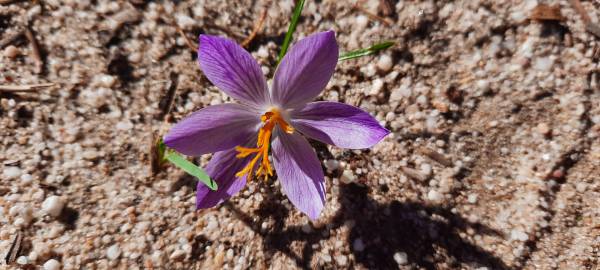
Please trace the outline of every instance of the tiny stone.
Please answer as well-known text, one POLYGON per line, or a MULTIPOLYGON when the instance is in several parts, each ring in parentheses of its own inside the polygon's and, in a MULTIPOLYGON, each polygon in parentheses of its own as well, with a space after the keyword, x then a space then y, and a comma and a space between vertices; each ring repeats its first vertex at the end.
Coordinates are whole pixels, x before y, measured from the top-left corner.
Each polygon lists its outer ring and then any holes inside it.
POLYGON ((538 132, 543 135, 548 135, 550 132, 550 128, 548 124, 544 123, 540 123, 539 125, 538 123, 537 130, 538 132))
POLYGON ((431 176, 432 172, 432 166, 430 164, 426 163, 422 163, 420 167, 421 172, 428 177, 431 176))
POLYGON ((60 264, 57 260, 53 259, 51 259, 47 261, 43 264, 43 269, 46 270, 59 270, 60 268, 60 264))
POLYGON ((404 252, 396 252, 393 257, 397 264, 400 265, 405 265, 408 261, 407 254, 404 252))
POLYGON ((331 255, 327 254, 324 254, 320 257, 322 258, 324 262, 329 263, 333 260, 332 259, 331 255))
POLYGON ((469 203, 474 204, 477 202, 478 196, 477 194, 469 194, 467 199, 469 203))
POLYGON ((480 80, 476 82, 478 89, 482 91, 487 91, 489 88, 489 82, 486 80, 480 80))
POLYGON ((107 249, 106 254, 107 258, 111 260, 115 260, 120 256, 121 252, 121 251, 118 245, 116 244, 107 249))
POLYGON ((21 175, 21 169, 18 167, 12 166, 8 166, 4 168, 3 174, 4 176, 7 180, 10 179, 16 178, 21 175))
POLYGON ((525 233, 520 230, 516 229, 513 229, 511 232, 511 239, 516 240, 522 241, 523 242, 529 239, 529 236, 525 233))
POLYGON ((442 194, 441 194, 435 190, 430 190, 427 195, 428 200, 435 201, 441 201, 443 198, 442 194))
POLYGON ((29 185, 32 181, 33 178, 31 174, 23 174, 22 176, 21 174, 20 180, 21 178, 21 183, 25 185, 29 185))
POLYGON ((124 131, 133 129, 133 124, 129 121, 126 120, 118 123, 117 122, 116 128, 120 130, 124 130, 124 131))
POLYGON ((6 47, 3 52, 4 56, 10 59, 15 59, 19 52, 18 48, 13 45, 10 45, 6 47))
POLYGON ((392 68, 393 64, 392 59, 389 55, 385 54, 383 54, 380 58, 377 63, 377 68, 381 70, 382 71, 388 71, 392 68))
POLYGON ((179 250, 175 250, 170 256, 169 259, 172 260, 178 260, 183 259, 184 255, 185 257, 185 252, 183 250, 177 249, 179 250))
POLYGON ((28 258, 25 256, 21 256, 19 257, 18 257, 16 261, 18 263, 16 264, 23 265, 28 264, 28 258))
POLYGON ((346 266, 348 261, 348 258, 344 255, 339 255, 335 257, 335 259, 338 265, 341 266, 346 266))
POLYGON ((42 204, 42 210, 48 214, 55 217, 59 216, 63 208, 64 204, 63 200, 60 197, 56 196, 51 196, 47 198, 46 198, 42 204))
POLYGON ((382 79, 374 79, 370 91, 367 93, 370 95, 377 95, 383 89, 384 83, 382 79))
POLYGON ((341 177, 340 176, 340 181, 347 184, 348 183, 352 182, 357 179, 356 178, 356 177, 352 171, 347 169, 345 170, 344 170, 341 177))
POLYGON ((365 249, 365 245, 361 238, 357 238, 353 243, 353 250, 360 252, 361 252, 365 249))
POLYGON ((325 161, 325 167, 326 167, 328 171, 332 172, 337 170, 339 167, 339 161, 332 159, 330 159, 325 161))

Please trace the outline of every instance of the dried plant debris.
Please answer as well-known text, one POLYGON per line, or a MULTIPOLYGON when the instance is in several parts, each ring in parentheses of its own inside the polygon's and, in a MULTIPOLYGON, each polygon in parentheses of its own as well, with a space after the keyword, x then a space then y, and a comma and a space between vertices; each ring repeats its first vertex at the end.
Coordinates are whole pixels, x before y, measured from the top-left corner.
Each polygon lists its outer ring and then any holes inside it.
POLYGON ((545 21, 563 21, 566 19, 562 16, 561 11, 561 9, 559 5, 538 4, 533 10, 530 15, 530 19, 534 20, 545 21))

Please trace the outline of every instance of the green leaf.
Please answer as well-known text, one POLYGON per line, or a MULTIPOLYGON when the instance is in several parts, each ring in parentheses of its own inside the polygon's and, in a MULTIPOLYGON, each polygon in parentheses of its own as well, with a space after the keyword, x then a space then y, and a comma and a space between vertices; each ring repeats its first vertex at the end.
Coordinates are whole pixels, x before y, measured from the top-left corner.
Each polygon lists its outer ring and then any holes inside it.
POLYGON ((388 41, 382 43, 376 44, 367 48, 344 53, 340 54, 338 61, 342 61, 356 58, 360 57, 374 54, 380 51, 388 48, 394 45, 396 43, 392 41, 388 41))
POLYGON ((293 13, 292 18, 283 42, 281 50, 278 56, 277 65, 278 65, 285 55, 286 54, 289 47, 292 39, 293 33, 295 30, 303 8, 305 1, 303 0, 299 0, 296 4, 293 13))
POLYGON ((216 183, 207 175, 205 171, 191 162, 181 155, 176 152, 172 150, 167 149, 166 152, 165 159, 169 161, 189 174, 197 178, 209 188, 214 191, 218 188, 216 183))

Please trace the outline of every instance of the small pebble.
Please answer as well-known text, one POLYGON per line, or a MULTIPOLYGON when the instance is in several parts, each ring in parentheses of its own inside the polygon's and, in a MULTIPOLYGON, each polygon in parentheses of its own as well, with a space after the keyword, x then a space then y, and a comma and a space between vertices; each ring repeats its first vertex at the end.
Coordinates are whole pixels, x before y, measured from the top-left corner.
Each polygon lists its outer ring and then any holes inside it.
POLYGON ((383 54, 379 59, 377 63, 377 68, 383 71, 387 72, 387 71, 391 70, 391 69, 393 65, 392 59, 389 55, 385 54, 383 54))
POLYGON ((60 197, 56 196, 51 196, 47 198, 46 198, 42 204, 42 210, 48 214, 54 217, 55 217, 59 216, 64 206, 64 202, 60 197))
POLYGON ((356 177, 352 171, 352 170, 347 169, 345 170, 344 170, 341 177, 340 178, 341 182, 346 183, 350 183, 356 180, 356 177))
POLYGON ((17 258, 16 262, 20 265, 24 265, 28 264, 28 260, 27 256, 21 256, 17 258))
POLYGON ((326 169, 330 172, 336 171, 339 167, 339 161, 332 159, 330 159, 325 161, 325 165, 326 169))
POLYGON ((381 79, 374 79, 370 91, 367 93, 370 95, 376 95, 380 93, 383 88, 384 84, 383 80, 381 79))
POLYGON ((406 253, 404 252, 396 252, 393 256, 394 259, 398 265, 405 265, 408 261, 408 257, 406 253))
POLYGON ((47 261, 43 264, 43 269, 46 270, 59 270, 60 268, 60 264, 57 260, 53 259, 51 259, 47 261))
POLYGON ((21 169, 18 167, 12 166, 8 166, 4 168, 3 172, 3 176, 8 180, 16 178, 20 176, 21 174, 21 169))
POLYGON ((6 57, 10 59, 14 59, 19 53, 19 52, 18 48, 12 45, 9 45, 4 49, 3 54, 6 57))
POLYGON ((121 251, 118 245, 116 244, 107 249, 106 254, 107 258, 111 260, 115 260, 120 257, 121 251))
POLYGON ((467 199, 469 203, 474 204, 477 202, 478 196, 477 194, 469 194, 467 199))
POLYGON ((441 201, 443 198, 442 194, 438 192, 435 190, 430 190, 427 195, 427 199, 433 201, 441 201))
POLYGON ((344 255, 339 255, 335 257, 335 259, 338 265, 341 266, 346 266, 348 262, 348 258, 344 255))

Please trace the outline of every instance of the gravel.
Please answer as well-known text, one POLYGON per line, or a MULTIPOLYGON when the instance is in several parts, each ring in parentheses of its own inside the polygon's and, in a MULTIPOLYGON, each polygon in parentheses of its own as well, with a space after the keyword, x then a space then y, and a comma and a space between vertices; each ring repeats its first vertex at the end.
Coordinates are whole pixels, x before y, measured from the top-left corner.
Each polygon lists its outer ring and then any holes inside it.
MULTIPOLYGON (((0 41, 28 22, 42 52, 43 68, 38 74, 29 41, 22 36, 0 49, 0 85, 21 85, 52 82, 57 86, 16 93, 0 92, 0 250, 7 251, 20 231, 26 247, 16 258, 28 268, 43 269, 52 260, 62 269, 261 269, 265 268, 370 269, 478 269, 577 269, 598 268, 600 180, 600 97, 597 38, 586 31, 582 19, 566 0, 559 7, 566 20, 556 23, 527 20, 539 1, 363 1, 357 5, 336 1, 308 1, 292 42, 313 32, 334 29, 342 53, 390 40, 397 44, 375 55, 339 62, 333 77, 318 100, 337 101, 361 107, 392 132, 372 149, 341 149, 311 141, 325 169, 326 187, 325 207, 319 219, 311 221, 292 206, 276 180, 252 181, 225 205, 195 212, 195 180, 169 164, 152 174, 148 143, 165 134, 171 125, 199 108, 233 101, 215 88, 198 69, 194 50, 190 50, 175 26, 176 22, 193 44, 201 32, 243 41, 252 30, 264 10, 263 1, 47 1, 41 6, 27 0, 0 5, 0 41), (169 114, 162 116, 172 73, 177 75, 177 88, 169 114), (424 154, 423 148, 437 152, 450 162, 439 162, 424 154), (389 24, 366 13, 363 9, 385 19, 389 24)), ((295 1, 285 0, 270 3, 264 25, 248 48, 269 78, 274 74, 278 51, 295 1)), ((600 4, 594 1, 581 1, 592 19, 600 17, 600 4)), ((6 266, 2 259, 0 268, 19 269, 18 261, 6 266)), ((209 154, 193 160, 205 167, 209 154)))

